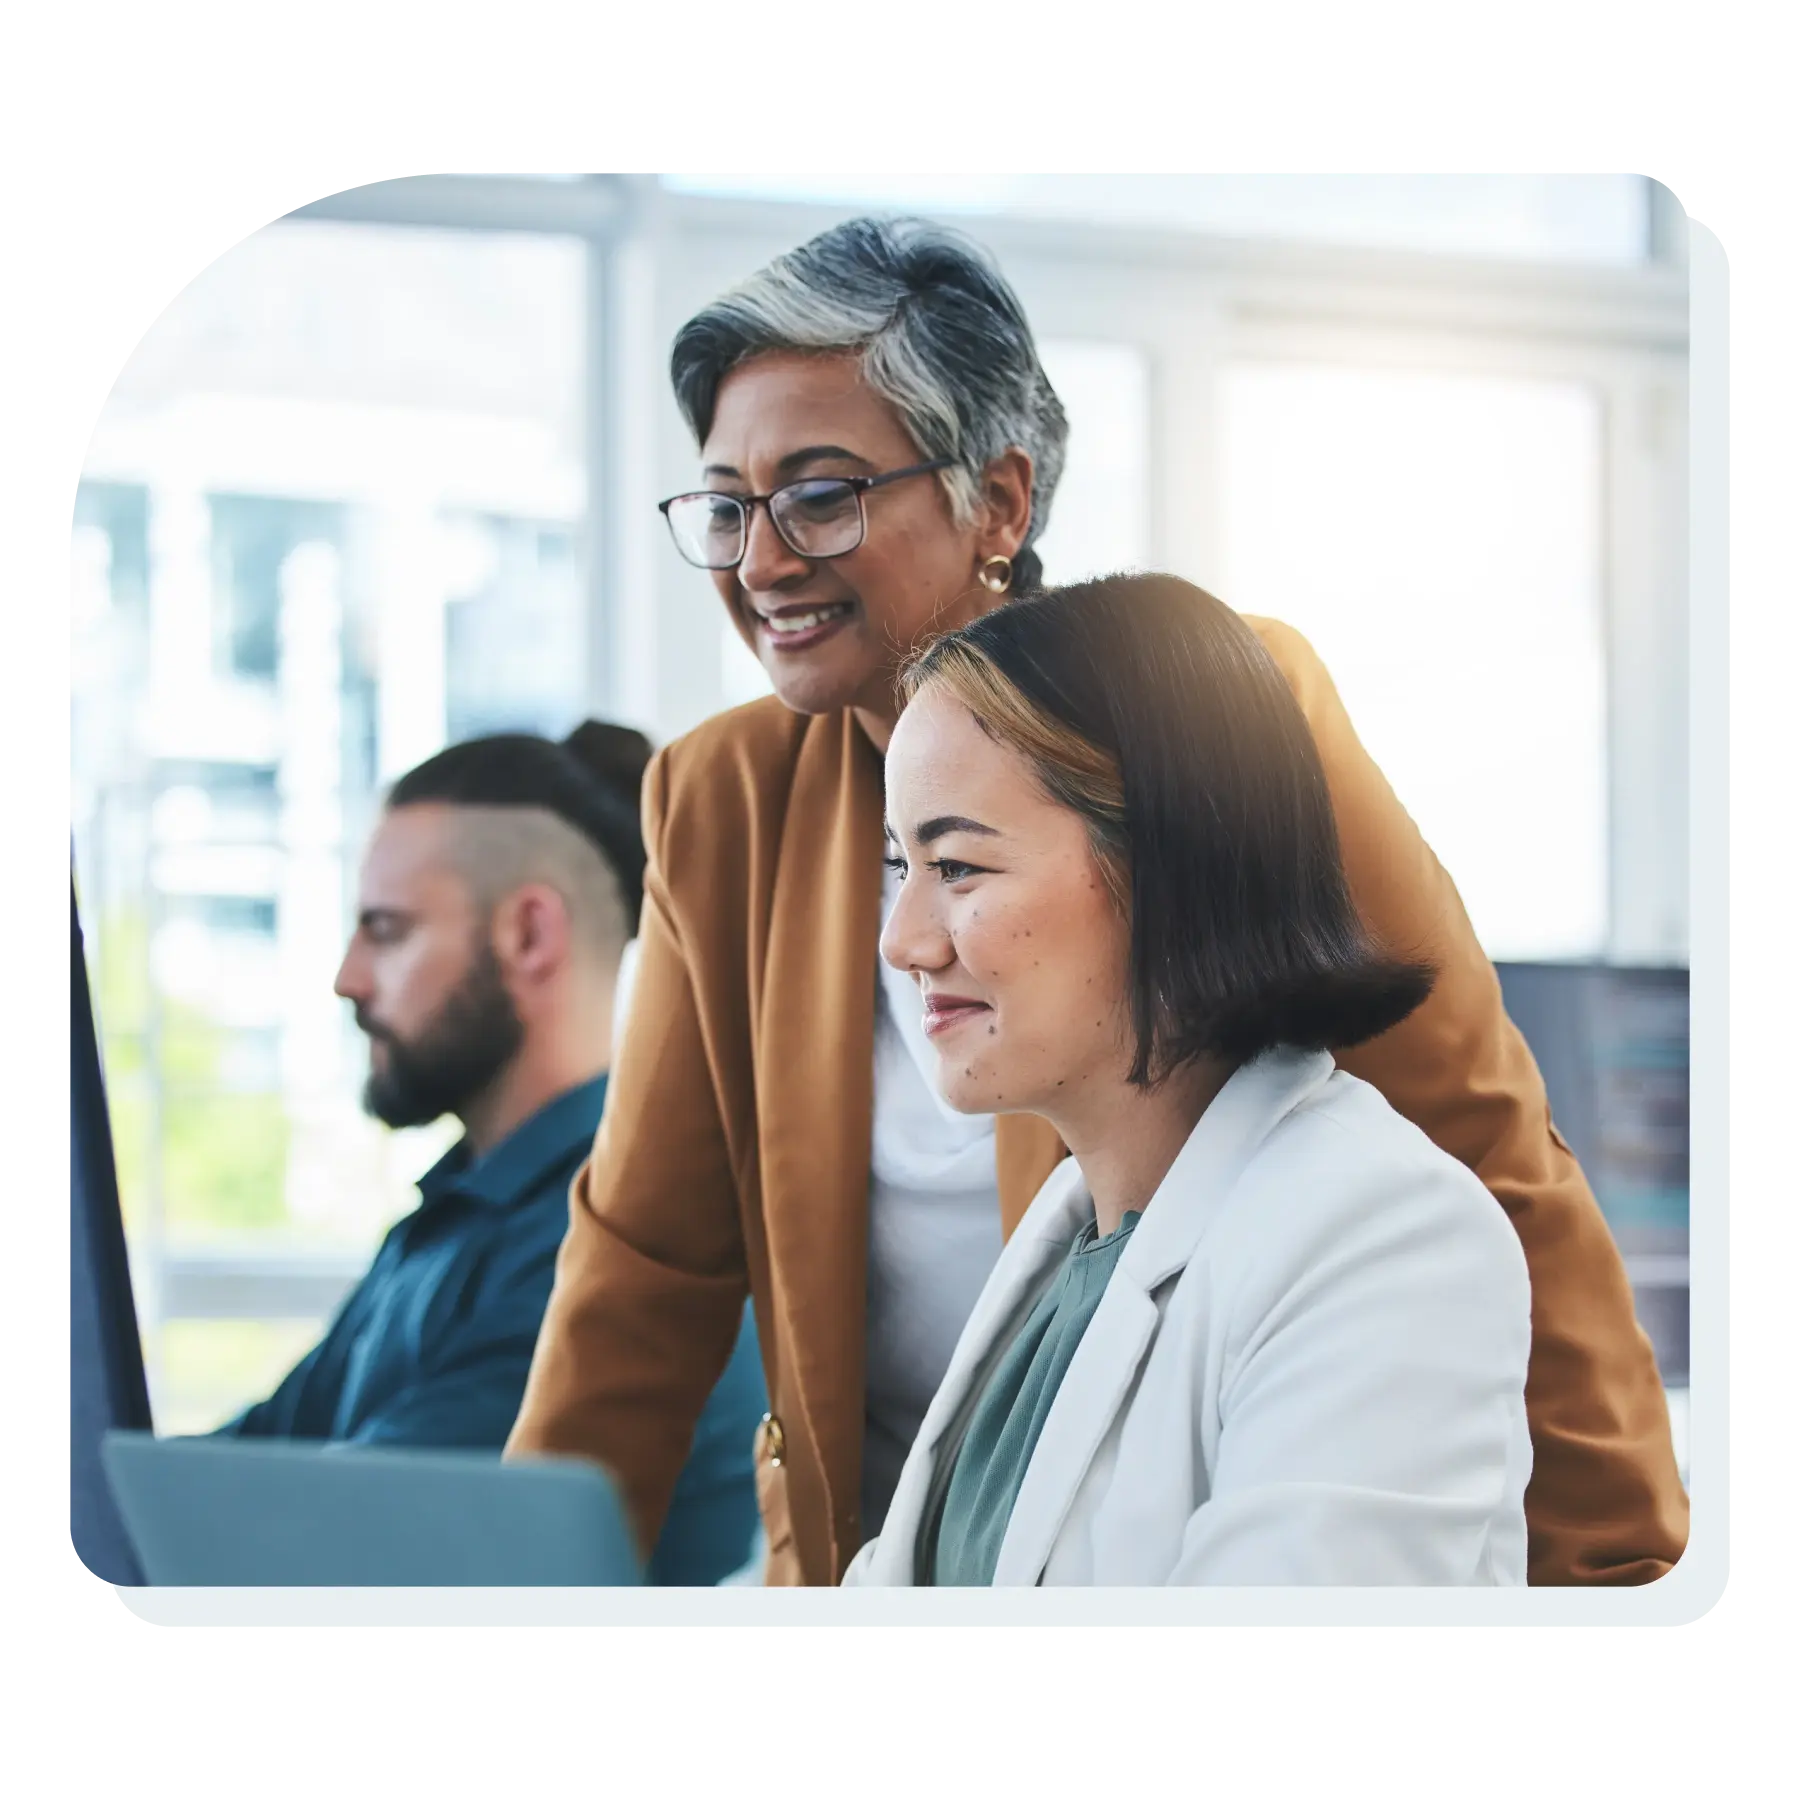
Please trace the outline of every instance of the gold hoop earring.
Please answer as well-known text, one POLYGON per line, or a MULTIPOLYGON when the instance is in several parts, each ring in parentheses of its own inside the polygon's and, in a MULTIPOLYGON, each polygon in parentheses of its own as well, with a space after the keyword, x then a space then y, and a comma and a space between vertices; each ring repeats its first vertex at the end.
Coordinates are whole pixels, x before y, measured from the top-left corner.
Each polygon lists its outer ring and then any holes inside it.
POLYGON ((1011 559, 1004 556, 996 555, 984 560, 977 576, 981 584, 996 594, 1004 594, 1010 586, 1013 576, 1013 564, 1011 559))

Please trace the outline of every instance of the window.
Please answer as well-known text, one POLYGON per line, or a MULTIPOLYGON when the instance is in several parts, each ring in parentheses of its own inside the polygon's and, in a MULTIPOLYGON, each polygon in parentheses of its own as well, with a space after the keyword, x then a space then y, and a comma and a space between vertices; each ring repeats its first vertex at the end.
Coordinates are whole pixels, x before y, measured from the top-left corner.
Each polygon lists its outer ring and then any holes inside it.
POLYGON ((1595 392, 1576 383, 1323 364, 1238 363, 1225 370, 1222 387, 1224 589, 1239 610, 1278 617, 1308 636, 1332 673, 1363 741, 1457 884, 1483 945, 1495 959, 1554 959, 1600 955, 1607 941, 1606 722, 1601 593, 1602 415, 1595 392))
POLYGON ((322 503, 264 496, 212 495, 208 497, 214 619, 214 670, 217 675, 274 682, 280 665, 281 582, 289 556, 303 543, 318 542, 336 546, 342 541, 341 509, 322 503))
POLYGON ((1039 344, 1040 359, 1069 419, 1067 459, 1039 546, 1047 582, 1064 583, 1147 564, 1151 553, 1149 441, 1149 374, 1146 356, 1134 346, 1107 342, 1047 338, 1039 344))
POLYGON ((574 239, 306 222, 269 227, 202 272, 151 331, 123 373, 93 439, 75 525, 73 743, 76 853, 153 1397, 164 1429, 204 1429, 268 1387, 310 1339, 389 1221, 414 1203, 411 1180, 440 1153, 446 1130, 394 1135, 360 1115, 365 1048, 331 982, 344 947, 361 841, 385 782, 456 736, 506 727, 566 731, 584 712, 586 644, 578 569, 584 508, 586 248, 574 239))
POLYGON ((998 215, 1203 232, 1234 238, 1319 242, 1347 246, 1578 263, 1630 265, 1652 255, 1653 186, 1641 177, 1626 175, 1391 174, 1387 175, 710 175, 664 176, 665 184, 677 192, 808 201, 883 211, 998 215))
POLYGON ((445 527, 452 554, 445 609, 445 701, 447 742, 492 732, 526 730, 560 735, 584 710, 582 602, 574 528, 567 522, 470 515, 446 518, 445 527))

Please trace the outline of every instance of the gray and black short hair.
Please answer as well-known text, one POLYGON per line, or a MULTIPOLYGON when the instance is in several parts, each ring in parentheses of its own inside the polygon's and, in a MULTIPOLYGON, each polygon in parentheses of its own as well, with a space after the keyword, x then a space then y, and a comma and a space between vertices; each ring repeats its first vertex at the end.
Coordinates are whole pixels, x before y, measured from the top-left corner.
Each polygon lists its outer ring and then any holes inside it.
POLYGON ((524 880, 544 879, 557 888, 578 918, 615 953, 638 931, 646 860, 640 820, 641 787, 652 749, 647 738, 630 728, 590 718, 559 742, 526 732, 497 733, 452 744, 399 778, 387 795, 389 810, 427 803, 447 804, 459 811, 456 856, 484 908, 524 880))
POLYGON ((709 434, 719 385, 730 370, 753 355, 774 350, 859 352, 865 380, 894 407, 925 459, 955 459, 940 476, 955 516, 964 523, 974 516, 982 471, 1009 448, 1022 448, 1033 460, 1031 519, 1015 569, 1016 590, 1038 587, 1042 569, 1032 545, 1042 533, 1064 462, 1068 420, 1042 367, 1020 302, 987 251, 959 233, 919 218, 863 218, 843 222, 777 258, 697 313, 676 334, 670 363, 675 396, 698 443, 709 434))

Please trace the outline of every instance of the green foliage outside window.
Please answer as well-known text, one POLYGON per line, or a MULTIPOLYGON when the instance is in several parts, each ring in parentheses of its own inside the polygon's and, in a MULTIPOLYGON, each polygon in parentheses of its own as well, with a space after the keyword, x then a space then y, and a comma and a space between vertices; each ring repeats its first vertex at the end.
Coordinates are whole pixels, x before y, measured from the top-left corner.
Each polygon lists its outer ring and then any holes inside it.
POLYGON ((152 991, 144 914, 121 911, 106 916, 98 932, 97 1003, 122 1205, 128 1231, 142 1228, 157 1166, 160 1105, 160 1166, 165 1224, 171 1233, 215 1234, 268 1229, 286 1222, 285 1183, 291 1127, 279 1093, 230 1091, 223 1072, 233 1033, 196 1008, 152 991))

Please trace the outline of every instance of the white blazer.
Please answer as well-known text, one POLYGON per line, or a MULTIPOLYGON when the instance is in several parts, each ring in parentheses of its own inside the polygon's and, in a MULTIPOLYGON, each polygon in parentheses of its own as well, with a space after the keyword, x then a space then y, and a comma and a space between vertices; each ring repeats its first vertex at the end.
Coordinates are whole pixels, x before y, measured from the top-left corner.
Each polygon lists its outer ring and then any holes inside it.
MULTIPOLYGON (((1237 1070, 1199 1121, 1131 1236, 1049 1410, 1000 1549, 994 1585, 1521 1585, 1525 1579, 1524 1493, 1532 1461, 1523 1393, 1531 1329, 1527 1264, 1512 1226, 1483 1183, 1324 1053, 1277 1052, 1237 1070)), ((904 1467, 883 1530, 851 1563, 845 1583, 909 1585, 938 1446, 1019 1327, 1049 1268, 1064 1258, 1093 1204, 1072 1157, 1049 1177, 1008 1242, 974 1309, 904 1467)))

